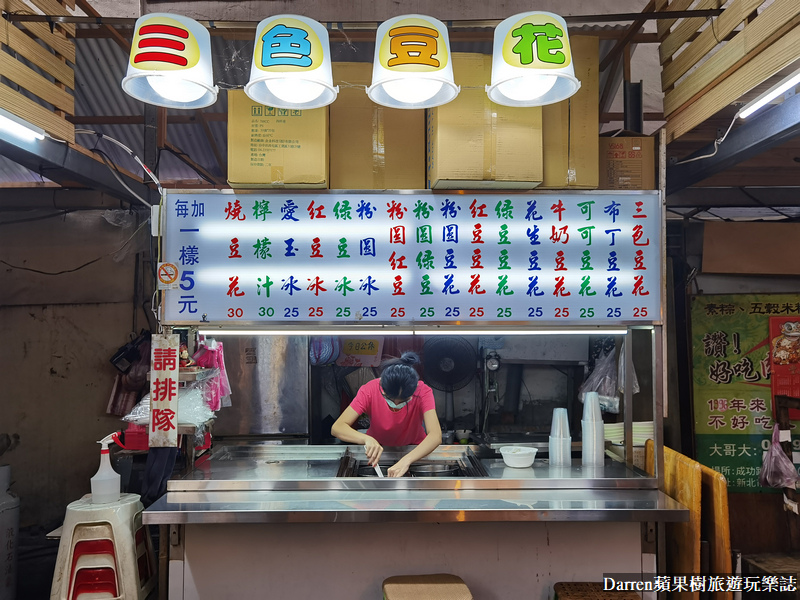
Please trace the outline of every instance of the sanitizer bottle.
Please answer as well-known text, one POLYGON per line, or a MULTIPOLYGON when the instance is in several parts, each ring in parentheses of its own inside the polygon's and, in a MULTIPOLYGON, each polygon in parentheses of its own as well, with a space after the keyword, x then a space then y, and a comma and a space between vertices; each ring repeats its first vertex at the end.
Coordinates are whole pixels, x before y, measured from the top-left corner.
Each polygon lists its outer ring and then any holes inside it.
POLYGON ((112 467, 110 461, 108 445, 112 440, 113 433, 98 442, 101 446, 100 466, 97 472, 91 479, 91 500, 93 504, 113 503, 119 500, 121 487, 120 476, 112 467))

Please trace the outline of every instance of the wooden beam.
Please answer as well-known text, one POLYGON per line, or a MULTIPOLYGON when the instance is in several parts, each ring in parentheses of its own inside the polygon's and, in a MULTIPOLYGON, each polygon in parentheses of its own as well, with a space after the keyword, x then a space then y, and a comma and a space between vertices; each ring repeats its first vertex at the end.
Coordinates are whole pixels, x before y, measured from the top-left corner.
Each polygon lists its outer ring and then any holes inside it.
POLYGON ((600 97, 599 110, 600 113, 607 113, 612 103, 619 84, 615 81, 622 61, 622 57, 618 56, 613 63, 610 70, 607 75, 607 78, 600 97))
MULTIPOLYGON (((795 27, 800 21, 800 3, 796 0, 777 0, 766 8, 752 23, 748 25, 728 43, 684 79, 679 86, 665 95, 664 102, 664 112, 668 116, 706 93, 722 80, 795 27)), ((754 86, 763 80, 753 81, 754 86)))
POLYGON ((717 45, 719 41, 727 40, 733 31, 746 17, 751 11, 762 4, 764 0, 738 0, 721 15, 716 21, 713 28, 710 26, 703 31, 677 56, 673 57, 671 63, 662 67, 662 90, 666 90, 670 87, 693 66, 717 45))
POLYGON ((14 58, 10 54, 0 51, 0 72, 6 78, 57 108, 68 113, 74 113, 74 98, 64 90, 59 89, 55 84, 14 58))
MULTIPOLYGON (((624 113, 620 112, 607 112, 600 115, 600 123, 606 123, 616 121, 624 121, 624 113)), ((645 121, 664 121, 665 118, 662 112, 645 112, 643 115, 645 121)))
MULTIPOLYGON (((683 19, 663 40, 659 48, 660 60, 662 64, 676 53, 708 20, 704 18, 692 18, 690 19, 683 19)), ((719 8, 720 0, 699 0, 698 8, 707 8, 714 7, 719 8)), ((713 18, 708 26, 710 28, 715 26, 713 18)))
MULTIPOLYGON (((673 12, 679 12, 687 10, 694 0, 672 0, 665 9, 661 10, 660 12, 668 13, 673 12)), ((677 17, 675 18, 662 18, 657 21, 657 33, 661 39, 665 38, 671 27, 678 19, 677 17)))
POLYGON ((763 81, 795 62, 800 56, 800 27, 796 27, 769 45, 759 54, 741 66, 732 74, 694 101, 668 117, 666 128, 668 143, 689 131, 763 81))
POLYGON ((0 29, 0 43, 5 45, 24 58, 70 88, 74 90, 74 71, 60 59, 35 41, 34 39, 12 24, 8 24, 0 29))
POLYGON ((16 115, 23 115, 26 120, 39 127, 55 137, 70 142, 74 142, 74 126, 44 107, 4 84, 0 83, 0 105, 16 115))
MULTIPOLYGON (((23 21, 23 27, 59 54, 71 62, 75 63, 75 48, 73 43, 59 30, 51 31, 49 25, 43 22, 31 22, 23 21)), ((32 12, 30 7, 20 0, 0 0, 0 7, 8 13, 18 13, 23 14, 32 12)), ((8 18, 13 15, 7 15, 8 18)))
MULTIPOLYGON (((647 19, 642 19, 634 21, 622 35, 614 46, 602 60, 599 67, 601 72, 607 68, 626 47, 628 47, 632 40, 644 25, 647 19)), ((642 12, 652 12, 655 7, 655 0, 650 0, 642 12)))
POLYGON ((218 177, 212 174, 204 167, 192 159, 184 152, 172 144, 168 142, 163 147, 168 150, 177 158, 196 171, 209 181, 214 183, 216 185, 226 185, 226 182, 222 180, 218 177))
MULTIPOLYGON (((58 15, 69 16, 70 12, 61 4, 55 0, 27 0, 46 15, 58 15)), ((57 26, 67 33, 70 37, 74 37, 76 28, 75 24, 67 23, 58 23, 57 26)))
MULTIPOLYGON (((126 53, 130 53, 131 48, 131 44, 128 39, 118 32, 115 28, 110 25, 103 25, 102 28, 126 53)), ((76 5, 88 15, 95 17, 102 17, 91 4, 86 0, 76 0, 76 5)), ((131 34, 133 33, 131 29, 131 34)))
MULTIPOLYGON (((145 120, 144 115, 108 115, 104 116, 86 115, 74 115, 66 117, 68 121, 75 124, 88 125, 139 125, 144 124, 145 120)), ((167 124, 192 124, 199 123, 200 119, 195 113, 185 115, 167 115, 167 124)), ((216 113, 204 113, 204 119, 207 121, 227 121, 227 113, 216 113)))

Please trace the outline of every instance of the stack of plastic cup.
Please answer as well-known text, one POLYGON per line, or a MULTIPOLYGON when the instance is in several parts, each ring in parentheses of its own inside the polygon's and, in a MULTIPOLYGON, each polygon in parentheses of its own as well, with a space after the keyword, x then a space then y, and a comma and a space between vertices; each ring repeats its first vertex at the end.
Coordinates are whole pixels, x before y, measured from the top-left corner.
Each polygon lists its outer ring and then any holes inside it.
POLYGON ((604 427, 599 402, 599 395, 595 392, 587 392, 584 397, 584 408, 582 422, 582 466, 603 466, 605 450, 604 427))
POLYGON ((549 465, 558 467, 571 466, 571 440, 568 422, 568 417, 566 408, 555 408, 553 412, 550 437, 549 438, 549 465))

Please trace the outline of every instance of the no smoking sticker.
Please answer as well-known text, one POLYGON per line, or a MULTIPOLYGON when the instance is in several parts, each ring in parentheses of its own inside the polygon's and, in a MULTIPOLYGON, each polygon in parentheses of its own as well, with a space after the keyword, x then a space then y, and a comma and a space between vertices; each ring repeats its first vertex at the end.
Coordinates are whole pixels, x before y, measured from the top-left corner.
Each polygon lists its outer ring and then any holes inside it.
POLYGON ((157 272, 158 284, 158 290, 175 289, 179 286, 178 285, 179 270, 176 264, 170 263, 159 263, 157 272))

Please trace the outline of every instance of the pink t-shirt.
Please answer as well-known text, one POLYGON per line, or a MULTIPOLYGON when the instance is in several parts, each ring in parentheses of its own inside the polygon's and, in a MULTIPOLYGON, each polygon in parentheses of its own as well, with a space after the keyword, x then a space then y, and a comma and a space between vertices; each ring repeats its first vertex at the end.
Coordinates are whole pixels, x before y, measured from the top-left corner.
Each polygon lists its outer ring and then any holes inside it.
POLYGON ((426 435, 423 425, 423 414, 430 410, 435 410, 435 402, 432 390, 426 383, 419 382, 410 402, 397 412, 392 411, 380 391, 380 379, 374 379, 361 387, 349 406, 359 414, 367 414, 370 418, 370 425, 367 434, 377 440, 382 446, 395 446, 416 445, 423 441, 426 435))

